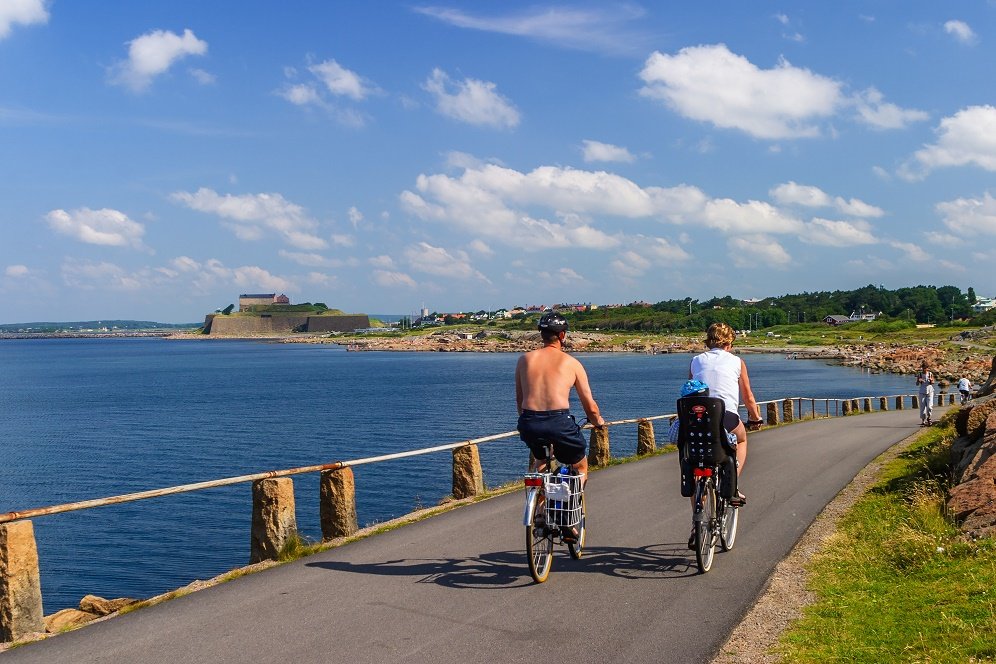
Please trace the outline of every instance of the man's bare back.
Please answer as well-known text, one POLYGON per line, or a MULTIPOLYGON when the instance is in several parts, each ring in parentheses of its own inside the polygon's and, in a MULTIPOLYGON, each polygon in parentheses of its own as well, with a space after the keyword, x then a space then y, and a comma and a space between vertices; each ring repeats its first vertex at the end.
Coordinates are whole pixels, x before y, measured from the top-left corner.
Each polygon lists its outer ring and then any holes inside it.
POLYGON ((576 390, 583 409, 591 422, 597 425, 602 423, 597 406, 592 396, 586 372, 580 362, 563 351, 560 344, 555 342, 520 356, 516 369, 516 386, 517 406, 520 413, 524 410, 544 411, 568 409, 571 388, 576 390))

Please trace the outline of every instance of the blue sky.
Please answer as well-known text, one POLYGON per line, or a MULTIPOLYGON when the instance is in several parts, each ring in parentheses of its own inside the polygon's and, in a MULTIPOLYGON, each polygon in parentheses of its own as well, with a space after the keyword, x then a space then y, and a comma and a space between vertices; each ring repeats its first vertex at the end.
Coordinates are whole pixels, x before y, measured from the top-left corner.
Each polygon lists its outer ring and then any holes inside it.
POLYGON ((189 323, 249 292, 283 292, 295 302, 318 301, 350 312, 409 313, 423 306, 439 311, 564 302, 608 303, 731 295, 744 298, 865 286, 953 285, 996 296, 996 85, 996 2, 679 3, 357 2, 168 2, 0 0, 0 322, 126 318, 189 323))

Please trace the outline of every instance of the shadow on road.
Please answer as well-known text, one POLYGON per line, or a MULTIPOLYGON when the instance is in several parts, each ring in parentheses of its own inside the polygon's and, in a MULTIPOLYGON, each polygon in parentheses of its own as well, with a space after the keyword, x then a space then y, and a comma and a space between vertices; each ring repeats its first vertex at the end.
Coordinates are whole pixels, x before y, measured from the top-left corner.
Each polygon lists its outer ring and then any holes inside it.
MULTIPOLYGON (((404 577, 411 577, 414 583, 433 583, 447 587, 465 589, 488 589, 527 586, 531 584, 524 550, 490 553, 468 558, 398 559, 367 563, 353 563, 342 561, 327 561, 306 563, 308 567, 344 572, 404 577)), ((682 544, 659 544, 636 548, 614 547, 588 547, 581 560, 571 560, 564 548, 555 549, 552 574, 576 572, 599 573, 620 578, 639 579, 665 579, 686 577, 697 573, 694 560, 682 544)))

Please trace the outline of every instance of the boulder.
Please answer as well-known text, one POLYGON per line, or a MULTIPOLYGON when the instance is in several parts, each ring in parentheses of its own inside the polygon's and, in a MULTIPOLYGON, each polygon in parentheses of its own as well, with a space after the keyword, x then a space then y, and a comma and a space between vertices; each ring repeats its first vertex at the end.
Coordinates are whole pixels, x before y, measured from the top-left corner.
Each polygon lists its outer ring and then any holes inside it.
POLYGON ((72 629, 87 623, 100 617, 96 614, 69 608, 64 609, 44 618, 45 631, 49 633, 57 633, 68 629, 72 629))
POLYGON ((974 444, 968 445, 958 444, 965 451, 957 468, 961 481, 949 491, 947 510, 960 522, 962 531, 978 536, 996 534, 996 412, 989 415, 984 424, 984 434, 980 440, 974 444))
POLYGON ((966 423, 966 434, 971 440, 976 440, 984 434, 985 426, 987 419, 992 412, 996 412, 996 400, 990 400, 985 402, 973 405, 968 415, 966 423))
POLYGON ((94 614, 98 616, 105 616, 118 611, 126 606, 133 604, 139 600, 128 598, 119 598, 109 600, 98 596, 90 595, 86 595, 81 600, 79 604, 79 610, 85 612, 94 614))

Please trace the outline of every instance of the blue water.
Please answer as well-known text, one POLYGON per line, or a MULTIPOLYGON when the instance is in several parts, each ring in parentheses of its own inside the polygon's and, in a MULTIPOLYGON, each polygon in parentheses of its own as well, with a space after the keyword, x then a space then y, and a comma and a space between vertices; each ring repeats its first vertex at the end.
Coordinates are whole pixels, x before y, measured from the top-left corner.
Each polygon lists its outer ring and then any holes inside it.
MULTIPOLYGON (((227 341, 173 341, 157 339, 56 339, 0 341, 0 513, 244 474, 365 457, 452 442, 515 429, 514 354, 430 353, 347 353, 338 346, 227 341)), ((148 597, 247 563, 251 514, 251 485, 241 485, 34 519, 46 613, 76 605, 83 595, 148 597)), ((673 412, 678 389, 687 375, 688 355, 580 354, 605 419, 623 419, 673 412)), ((446 452, 356 468, 358 513, 361 525, 383 521, 437 502, 451 490, 451 455, 446 452)), ((780 355, 753 355, 745 357, 758 400, 788 396, 851 397, 911 393, 912 378, 870 373, 813 361, 787 361, 780 355)), ((512 480, 524 470, 526 453, 517 438, 480 446, 487 484, 512 480)), ((318 474, 294 476, 298 526, 303 535, 318 539, 318 474)), ((612 452, 618 456, 635 452, 635 425, 612 429, 612 452)))

